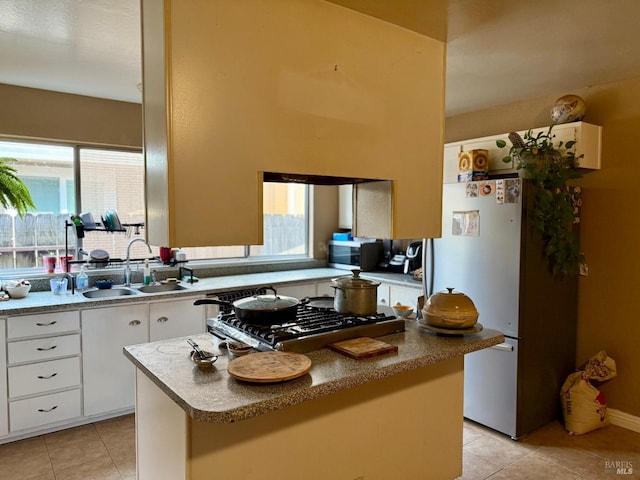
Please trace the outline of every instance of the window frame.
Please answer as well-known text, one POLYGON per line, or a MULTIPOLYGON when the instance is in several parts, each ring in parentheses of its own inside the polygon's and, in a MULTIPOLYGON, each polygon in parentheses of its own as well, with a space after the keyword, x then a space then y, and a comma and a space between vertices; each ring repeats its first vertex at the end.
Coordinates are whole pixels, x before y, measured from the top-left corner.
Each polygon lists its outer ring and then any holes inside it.
MULTIPOLYGON (((312 186, 306 185, 304 205, 305 227, 305 239, 304 252, 295 254, 251 255, 252 245, 241 245, 244 253, 242 257, 230 257, 189 259, 189 265, 206 266, 251 265, 313 261, 312 241, 311 237, 312 231, 312 186)), ((74 188, 73 193, 75 202, 73 207, 75 212, 82 212, 82 198, 81 153, 82 149, 140 153, 144 154, 142 148, 128 146, 96 144, 81 142, 69 142, 44 139, 34 139, 0 135, 0 142, 21 143, 39 145, 68 147, 72 149, 73 159, 72 163, 74 188)), ((30 274, 40 270, 38 266, 20 269, 3 269, 5 274, 30 274)), ((74 250, 82 246, 82 242, 74 246, 74 250)), ((195 248, 211 248, 209 247, 191 247, 195 248)), ((146 195, 145 197, 145 210, 146 208, 146 195)), ((111 268, 107 270, 115 270, 111 268)))

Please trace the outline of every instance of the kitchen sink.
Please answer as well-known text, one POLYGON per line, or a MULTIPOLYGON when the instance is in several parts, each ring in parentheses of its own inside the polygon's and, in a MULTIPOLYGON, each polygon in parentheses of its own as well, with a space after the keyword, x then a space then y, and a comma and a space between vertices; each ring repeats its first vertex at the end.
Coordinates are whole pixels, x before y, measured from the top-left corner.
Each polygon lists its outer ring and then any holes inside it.
POLYGON ((119 288, 101 289, 91 290, 83 292, 83 296, 87 298, 104 298, 124 296, 135 295, 138 293, 137 291, 129 288, 123 287, 122 288, 118 287, 119 288))
POLYGON ((167 284, 148 285, 142 286, 136 289, 143 293, 156 293, 183 290, 187 288, 177 283, 165 283, 167 284))

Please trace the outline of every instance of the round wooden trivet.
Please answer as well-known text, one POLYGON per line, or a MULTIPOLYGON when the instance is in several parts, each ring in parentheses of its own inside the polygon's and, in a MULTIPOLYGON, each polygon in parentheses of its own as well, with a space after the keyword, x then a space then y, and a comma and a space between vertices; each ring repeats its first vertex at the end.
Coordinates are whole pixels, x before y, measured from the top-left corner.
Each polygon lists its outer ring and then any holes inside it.
POLYGON ((307 373, 311 367, 311 360, 306 356, 301 354, 289 352, 259 352, 234 359, 228 365, 227 369, 229 374, 237 379, 249 382, 264 383, 280 382, 297 378, 307 373))

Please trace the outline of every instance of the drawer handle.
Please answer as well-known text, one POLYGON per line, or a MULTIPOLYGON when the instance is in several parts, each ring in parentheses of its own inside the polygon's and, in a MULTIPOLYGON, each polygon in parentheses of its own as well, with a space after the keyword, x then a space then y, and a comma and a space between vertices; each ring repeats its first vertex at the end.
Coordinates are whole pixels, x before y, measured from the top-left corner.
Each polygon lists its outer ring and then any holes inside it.
POLYGON ((57 323, 55 320, 48 323, 36 323, 37 326, 49 326, 53 325, 57 323))
POLYGON ((157 320, 158 323, 163 323, 168 321, 168 318, 165 316, 161 316, 163 317, 159 317, 157 320))
POLYGON ((54 345, 50 347, 44 347, 46 348, 40 347, 38 347, 37 350, 40 351, 47 351, 55 349, 57 346, 58 345, 54 345))
POLYGON ((46 413, 50 412, 56 409, 57 407, 57 405, 54 405, 54 406, 48 409, 38 409, 39 412, 46 413))
POLYGON ((141 324, 141 321, 139 320, 133 320, 129 322, 129 325, 132 326, 137 326, 141 324))
POLYGON ((41 379, 49 379, 55 377, 57 374, 57 372, 55 372, 47 376, 44 376, 40 375, 36 378, 41 379))
POLYGON ((493 349, 504 351, 512 352, 514 351, 514 347, 505 342, 503 343, 491 346, 490 348, 493 349))

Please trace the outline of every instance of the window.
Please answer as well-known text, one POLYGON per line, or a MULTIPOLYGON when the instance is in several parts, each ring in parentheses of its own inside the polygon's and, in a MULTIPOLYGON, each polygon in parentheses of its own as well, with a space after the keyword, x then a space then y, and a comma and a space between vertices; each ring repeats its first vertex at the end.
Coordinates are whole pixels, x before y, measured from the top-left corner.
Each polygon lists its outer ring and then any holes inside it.
POLYGON ((9 142, 1 141, 0 146, 0 157, 16 159, 15 167, 19 177, 29 186, 36 208, 23 218, 17 217, 16 212, 0 208, 0 269, 31 268, 42 265, 42 256, 50 254, 64 254, 65 237, 64 232, 64 221, 68 213, 67 206, 75 199, 68 193, 74 191, 74 181, 73 168, 74 152, 71 146, 47 145, 19 142, 9 142))
MULTIPOLYGON (((86 252, 97 249, 107 250, 112 258, 125 258, 128 242, 137 234, 143 235, 144 211, 144 160, 142 152, 80 146, 22 142, 0 141, 0 156, 14 159, 19 176, 29 188, 36 207, 23 218, 17 217, 15 211, 0 210, 0 269, 42 268, 42 255, 63 256, 67 245, 71 254, 78 256, 76 246, 86 252), (85 232, 84 238, 76 239, 74 228, 65 229, 65 222, 72 214, 90 212, 96 222, 101 222, 107 210, 114 210, 125 227, 125 233, 85 232)), ((308 256, 308 186, 299 184, 264 183, 264 245, 185 248, 189 260, 243 259, 249 257, 308 256)), ((131 258, 146 258, 149 254, 143 243, 135 243, 131 249, 131 258)), ((153 250, 154 255, 159 255, 157 245, 153 250)))

